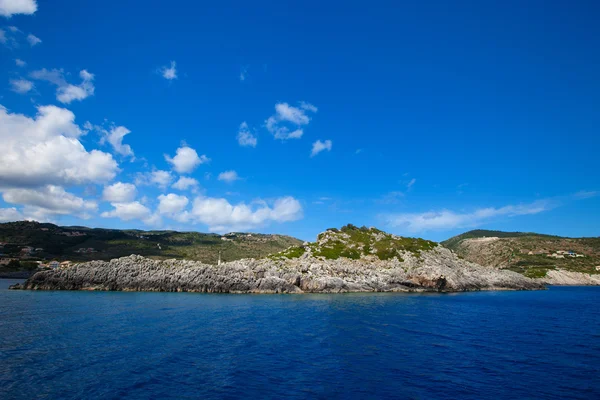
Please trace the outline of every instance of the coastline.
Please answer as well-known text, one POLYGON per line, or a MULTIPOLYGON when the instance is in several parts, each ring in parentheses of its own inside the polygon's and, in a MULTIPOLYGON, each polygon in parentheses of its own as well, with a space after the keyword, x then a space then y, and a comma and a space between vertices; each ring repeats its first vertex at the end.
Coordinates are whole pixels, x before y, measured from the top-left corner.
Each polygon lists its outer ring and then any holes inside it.
POLYGON ((329 260, 307 257, 296 259, 275 260, 271 259, 248 259, 215 265, 183 260, 154 260, 134 255, 108 261, 94 261, 75 265, 62 269, 38 272, 21 285, 16 285, 11 289, 42 290, 137 291, 170 292, 225 293, 263 293, 267 294, 290 293, 353 293, 376 292, 458 292, 490 290, 540 290, 545 288, 543 284, 511 271, 499 271, 460 260, 446 249, 440 247, 417 256, 404 253, 402 262, 396 259, 382 261, 371 258, 354 260, 344 258, 329 260))

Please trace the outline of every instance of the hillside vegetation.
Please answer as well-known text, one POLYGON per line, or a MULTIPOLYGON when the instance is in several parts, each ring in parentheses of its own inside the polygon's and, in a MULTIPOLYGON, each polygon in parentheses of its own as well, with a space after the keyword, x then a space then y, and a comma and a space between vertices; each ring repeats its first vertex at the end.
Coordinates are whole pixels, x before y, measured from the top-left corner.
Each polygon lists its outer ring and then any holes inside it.
POLYGON ((600 273, 600 238, 570 238, 532 233, 474 230, 454 237, 441 243, 446 247, 452 250, 465 259, 486 266, 516 271, 530 277, 545 277, 548 271, 557 269, 592 274, 600 273))
POLYGON ((329 229, 319 235, 316 242, 308 243, 299 246, 295 246, 277 254, 272 255, 271 258, 298 258, 304 255, 318 257, 333 260, 343 257, 350 259, 358 259, 369 256, 375 257, 382 261, 396 258, 401 262, 403 252, 409 252, 418 257, 421 251, 428 251, 439 245, 434 242, 418 238, 398 237, 375 228, 359 227, 349 224, 340 229, 334 228, 329 229))
POLYGON ((224 235, 193 232, 94 229, 83 227, 62 227, 52 224, 23 221, 0 224, 0 252, 5 257, 17 257, 23 259, 86 261, 93 260, 106 260, 135 254, 158 259, 176 258, 193 260, 208 263, 216 263, 220 251, 222 260, 229 261, 245 258, 259 258, 301 243, 298 239, 283 235, 232 233, 224 235), (34 251, 26 255, 21 251, 25 247, 32 247, 34 251))

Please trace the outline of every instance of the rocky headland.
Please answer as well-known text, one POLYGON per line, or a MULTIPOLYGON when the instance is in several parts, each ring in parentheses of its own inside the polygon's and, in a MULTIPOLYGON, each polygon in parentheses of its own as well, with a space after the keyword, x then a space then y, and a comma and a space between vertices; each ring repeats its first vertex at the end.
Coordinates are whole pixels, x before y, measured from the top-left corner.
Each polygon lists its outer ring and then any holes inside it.
POLYGON ((21 285, 15 285, 12 289, 49 290, 89 290, 233 293, 333 293, 356 292, 445 292, 491 290, 532 290, 545 288, 542 283, 512 271, 489 268, 461 259, 450 250, 430 241, 395 236, 373 228, 358 228, 350 225, 339 230, 333 229, 320 234, 316 242, 291 247, 285 251, 262 259, 245 259, 214 265, 185 260, 156 260, 135 255, 106 261, 91 261, 53 270, 38 272, 21 285))

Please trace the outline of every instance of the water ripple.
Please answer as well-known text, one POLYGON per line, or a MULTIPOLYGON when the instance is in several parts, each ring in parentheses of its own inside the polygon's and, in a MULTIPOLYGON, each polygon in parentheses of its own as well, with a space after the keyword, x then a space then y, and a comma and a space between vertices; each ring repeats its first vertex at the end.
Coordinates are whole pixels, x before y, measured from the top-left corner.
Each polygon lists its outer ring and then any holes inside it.
POLYGON ((600 288, 554 288, 539 292, 470 293, 453 295, 370 294, 285 296, 271 295, 214 295, 166 293, 16 292, 0 290, 0 399, 50 398, 55 399, 235 398, 298 399, 328 398, 499 399, 528 398, 551 399, 600 399, 600 288))

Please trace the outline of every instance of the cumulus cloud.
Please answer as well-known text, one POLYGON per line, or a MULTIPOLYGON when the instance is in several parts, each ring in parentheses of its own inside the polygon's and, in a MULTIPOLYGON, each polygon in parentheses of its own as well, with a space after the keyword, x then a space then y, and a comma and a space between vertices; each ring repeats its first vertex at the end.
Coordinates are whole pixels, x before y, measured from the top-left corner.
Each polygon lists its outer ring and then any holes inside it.
POLYGON ((105 187, 103 191, 102 198, 104 200, 113 203, 125 203, 132 202, 135 198, 137 191, 136 186, 130 183, 117 182, 113 184, 105 187))
POLYGON ((447 210, 424 212, 426 213, 413 213, 391 214, 382 217, 389 226, 403 228, 410 232, 418 232, 438 230, 443 231, 458 228, 462 228, 475 227, 495 218, 502 217, 513 217, 523 215, 537 214, 552 209, 553 205, 547 201, 540 200, 529 204, 514 205, 510 205, 498 208, 481 208, 469 213, 463 213, 447 210))
POLYGON ((32 47, 42 42, 42 40, 32 34, 28 34, 27 36, 27 40, 32 47))
POLYGON ((9 18, 16 14, 22 14, 31 15, 37 11, 37 0, 0 0, 0 15, 9 18))
POLYGON ((47 81, 57 86, 56 99, 62 103, 68 104, 75 100, 80 101, 90 96, 94 95, 95 87, 93 83, 94 75, 85 70, 80 71, 80 77, 83 81, 78 85, 74 85, 67 82, 64 76, 64 71, 61 69, 48 70, 44 68, 44 69, 33 71, 30 75, 33 79, 47 81))
POLYGON ((315 113, 318 109, 312 104, 304 102, 300 102, 299 107, 290 106, 288 103, 277 103, 275 106, 275 114, 270 117, 265 121, 265 125, 268 131, 273 134, 276 139, 286 140, 287 139, 300 139, 304 133, 302 127, 308 125, 311 119, 307 113, 315 113))
POLYGON ((322 142, 321 140, 317 140, 317 141, 313 143, 311 154, 311 158, 323 151, 331 151, 332 145, 332 141, 330 140, 326 140, 322 142))
POLYGON ((179 190, 183 190, 194 189, 198 187, 199 186, 199 182, 195 179, 190 177, 181 176, 171 187, 179 190))
POLYGON ((128 221, 137 219, 146 222, 151 222, 153 217, 150 209, 137 201, 132 202, 116 203, 111 203, 113 210, 101 213, 101 217, 106 218, 118 218, 124 221, 128 221))
POLYGON ((95 201, 89 201, 67 192, 62 187, 53 185, 47 185, 43 187, 35 189, 27 189, 17 188, 4 190, 2 194, 3 200, 8 203, 23 205, 30 207, 28 213, 41 216, 73 214, 84 218, 88 217, 87 213, 95 210, 99 207, 95 201))
POLYGON ((158 198, 159 202, 158 209, 158 213, 166 215, 174 215, 183 211, 187 206, 189 202, 188 197, 171 193, 166 195, 160 195, 158 198))
POLYGON ((164 79, 171 80, 177 79, 176 61, 171 61, 170 63, 170 67, 164 66, 160 68, 160 71, 164 79))
POLYGON ((134 153, 130 145, 122 143, 125 136, 132 132, 124 126, 117 126, 112 128, 108 131, 104 130, 105 135, 102 140, 107 142, 111 145, 115 152, 123 156, 127 156, 134 157, 134 153))
POLYGON ((112 180, 118 171, 118 165, 111 155, 97 150, 87 151, 78 138, 84 133, 74 122, 75 116, 71 111, 54 106, 40 106, 34 119, 21 114, 11 113, 4 107, 0 105, 0 141, 2 145, 2 157, 0 157, 0 186, 9 187, 23 187, 50 184, 62 186, 74 184, 95 183, 102 183, 112 180))
POLYGON ((237 139, 240 146, 256 147, 257 143, 257 137, 251 133, 248 126, 246 122, 243 122, 240 126, 238 132, 237 139))
POLYGON ((11 88, 11 90, 17 93, 21 94, 25 94, 32 90, 34 86, 33 82, 30 81, 25 79, 12 79, 14 80, 10 80, 11 88))
POLYGON ((22 67, 26 66, 26 62, 22 60, 17 58, 16 60, 15 58, 15 62, 16 66, 22 67))
POLYGON ((173 158, 165 154, 165 160, 170 163, 175 171, 179 173, 189 173, 193 171, 196 167, 202 164, 206 163, 211 160, 205 155, 198 156, 198 153, 194 149, 187 146, 183 146, 176 150, 176 154, 173 158))
POLYGON ((303 210, 299 201, 292 197, 283 197, 275 200, 271 206, 261 201, 259 205, 248 205, 244 203, 233 205, 223 198, 197 197, 193 203, 192 211, 180 214, 180 220, 184 220, 206 224, 211 232, 217 232, 240 231, 258 228, 270 222, 276 222, 280 223, 298 220, 303 217, 303 210))
POLYGON ((145 185, 153 185, 163 189, 167 188, 173 180, 173 176, 170 171, 158 170, 154 170, 146 173, 137 173, 135 180, 136 185, 140 186, 145 185))
POLYGON ((218 176, 218 180, 228 182, 226 183, 231 183, 235 181, 240 179, 236 171, 232 170, 231 170, 220 173, 218 176))
POLYGON ((23 214, 15 208, 13 207, 11 208, 0 208, 0 222, 9 222, 23 220, 24 218, 23 214))

